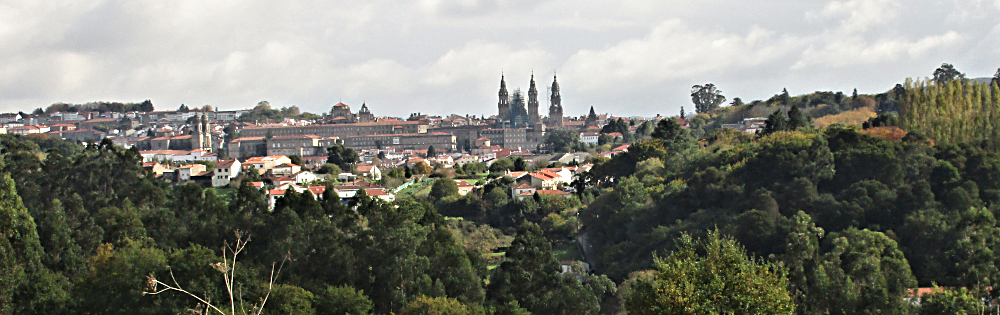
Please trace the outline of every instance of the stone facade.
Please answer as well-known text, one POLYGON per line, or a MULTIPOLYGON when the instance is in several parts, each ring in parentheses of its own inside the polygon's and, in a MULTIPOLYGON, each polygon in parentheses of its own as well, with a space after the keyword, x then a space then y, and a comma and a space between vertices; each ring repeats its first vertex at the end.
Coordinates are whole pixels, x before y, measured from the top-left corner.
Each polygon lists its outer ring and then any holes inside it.
POLYGON ((273 127, 269 126, 263 127, 253 126, 244 128, 239 131, 241 135, 247 137, 265 137, 269 135, 274 136, 299 135, 314 135, 326 138, 329 137, 342 137, 368 135, 395 134, 426 133, 429 127, 428 123, 419 121, 380 120, 376 122, 370 122, 347 124, 316 124, 304 126, 277 126, 273 127))

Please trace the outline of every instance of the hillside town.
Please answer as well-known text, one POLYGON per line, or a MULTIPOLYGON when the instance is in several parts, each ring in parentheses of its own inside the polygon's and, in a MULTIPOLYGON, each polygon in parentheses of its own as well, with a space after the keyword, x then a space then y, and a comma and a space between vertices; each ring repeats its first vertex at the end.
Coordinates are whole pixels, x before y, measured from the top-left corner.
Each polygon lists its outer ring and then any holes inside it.
MULTIPOLYGON (((185 106, 173 111, 120 111, 74 106, 68 111, 36 110, 35 114, 15 113, 0 114, 0 133, 25 135, 40 134, 80 143, 110 142, 124 148, 134 148, 141 154, 145 168, 163 180, 176 184, 196 183, 206 187, 237 186, 241 180, 251 179, 254 186, 266 191, 271 206, 290 189, 300 192, 310 191, 315 198, 323 197, 327 182, 332 182, 337 196, 347 202, 360 192, 389 201, 394 200, 396 192, 423 178, 417 175, 405 183, 397 182, 386 185, 381 173, 394 169, 460 169, 469 164, 480 163, 488 169, 495 160, 516 158, 526 162, 527 168, 507 173, 518 185, 510 192, 513 199, 537 194, 569 196, 575 179, 593 165, 585 163, 593 156, 609 157, 629 150, 622 132, 607 132, 605 126, 617 119, 632 121, 627 132, 635 135, 643 118, 620 118, 607 114, 597 114, 592 106, 586 116, 564 117, 559 84, 555 75, 550 87, 548 115, 540 116, 537 86, 532 75, 526 97, 519 89, 508 92, 506 78, 501 78, 496 115, 485 117, 455 115, 439 116, 415 113, 406 118, 378 116, 364 103, 355 113, 348 104, 337 103, 326 113, 305 119, 285 117, 278 121, 247 120, 256 111, 269 109, 259 105, 252 109, 221 111, 208 107, 191 110, 185 106), (576 135, 587 150, 565 153, 551 152, 542 146, 547 133, 562 131, 576 135), (329 163, 330 147, 352 148, 356 161, 335 174, 322 167, 329 163)), ((486 181, 456 180, 463 195, 486 181)), ((148 101, 137 107, 153 109, 148 101)))

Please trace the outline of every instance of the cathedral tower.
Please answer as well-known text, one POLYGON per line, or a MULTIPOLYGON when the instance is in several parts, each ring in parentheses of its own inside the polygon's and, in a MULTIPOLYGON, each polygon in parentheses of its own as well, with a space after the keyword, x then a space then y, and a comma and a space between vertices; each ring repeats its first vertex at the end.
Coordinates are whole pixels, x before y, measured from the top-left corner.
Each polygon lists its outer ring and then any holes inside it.
POLYGON ((504 78, 502 74, 500 85, 500 89, 498 94, 499 98, 498 107, 498 123, 502 124, 502 121, 506 119, 509 115, 510 109, 510 99, 504 78))
POLYGON ((528 115, 527 120, 528 125, 533 126, 539 121, 539 114, 538 109, 539 105, 537 95, 538 97, 538 93, 533 75, 531 75, 530 86, 528 92, 527 111, 528 115))
POLYGON ((563 127, 563 109, 561 105, 561 98, 559 85, 556 77, 554 74, 553 82, 551 87, 550 108, 549 106, 548 125, 550 127, 563 127))

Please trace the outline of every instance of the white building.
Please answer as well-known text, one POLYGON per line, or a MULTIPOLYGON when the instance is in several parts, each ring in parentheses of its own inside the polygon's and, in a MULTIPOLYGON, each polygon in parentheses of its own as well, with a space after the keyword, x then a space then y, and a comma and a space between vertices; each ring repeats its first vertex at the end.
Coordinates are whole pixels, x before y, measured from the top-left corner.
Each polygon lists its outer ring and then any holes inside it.
POLYGON ((227 185, 231 182, 231 179, 236 177, 239 175, 241 168, 241 163, 235 159, 230 160, 224 160, 215 165, 215 172, 212 181, 212 187, 219 187, 227 185))

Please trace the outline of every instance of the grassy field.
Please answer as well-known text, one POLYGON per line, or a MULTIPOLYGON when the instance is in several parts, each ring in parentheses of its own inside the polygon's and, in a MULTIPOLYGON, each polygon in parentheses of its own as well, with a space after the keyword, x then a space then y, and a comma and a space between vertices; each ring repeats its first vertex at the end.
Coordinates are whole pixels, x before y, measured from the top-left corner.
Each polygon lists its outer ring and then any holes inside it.
POLYGON ((816 128, 822 129, 832 124, 837 123, 848 125, 860 125, 869 119, 878 115, 870 108, 865 107, 854 110, 846 111, 836 115, 831 115, 818 118, 813 122, 816 128))
POLYGON ((583 261, 584 259, 582 252, 581 252, 577 243, 573 242, 574 243, 567 243, 554 246, 553 251, 554 254, 559 261, 570 261, 572 260, 583 261))
POLYGON ((416 197, 424 197, 428 195, 430 191, 431 187, 433 183, 436 179, 431 179, 429 178, 421 182, 413 184, 405 188, 397 193, 399 195, 410 195, 416 197))

